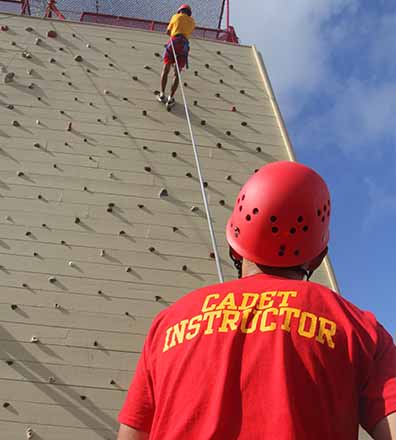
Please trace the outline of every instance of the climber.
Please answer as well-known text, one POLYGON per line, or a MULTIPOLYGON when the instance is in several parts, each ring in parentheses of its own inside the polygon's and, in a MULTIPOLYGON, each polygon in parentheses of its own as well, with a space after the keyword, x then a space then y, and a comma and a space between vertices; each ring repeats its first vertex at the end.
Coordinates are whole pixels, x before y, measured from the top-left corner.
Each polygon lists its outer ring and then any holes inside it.
POLYGON ((359 423, 377 440, 396 440, 396 348, 391 337, 370 312, 364 312, 328 288, 309 280, 328 252, 330 214, 333 209, 326 183, 314 170, 294 162, 275 162, 262 167, 242 187, 226 228, 226 234, 231 256, 238 271, 239 279, 198 289, 183 297, 156 317, 147 336, 125 403, 119 415, 120 426, 118 440, 171 440, 175 439, 252 440, 310 440, 325 439, 350 440, 358 438, 359 423))
POLYGON ((167 28, 167 33, 170 37, 169 41, 167 42, 163 58, 164 65, 161 76, 161 89, 158 98, 159 101, 166 104, 167 108, 170 109, 175 103, 174 96, 177 90, 179 83, 178 75, 175 63, 175 59, 172 47, 172 42, 174 47, 180 71, 188 65, 189 43, 188 39, 194 30, 195 28, 195 22, 191 15, 192 15, 191 7, 187 4, 182 4, 175 15, 171 19, 167 28), (169 97, 165 94, 168 76, 172 66, 174 66, 174 77, 169 97))

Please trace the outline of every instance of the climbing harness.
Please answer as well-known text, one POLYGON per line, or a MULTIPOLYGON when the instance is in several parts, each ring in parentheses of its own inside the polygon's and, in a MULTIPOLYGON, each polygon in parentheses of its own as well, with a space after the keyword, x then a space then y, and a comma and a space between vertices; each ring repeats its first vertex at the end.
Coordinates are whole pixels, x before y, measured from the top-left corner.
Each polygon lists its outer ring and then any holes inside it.
POLYGON ((188 39, 187 39, 184 35, 180 34, 178 35, 170 38, 169 42, 166 44, 165 49, 164 58, 165 54, 174 59, 174 60, 176 64, 177 59, 175 57, 175 53, 173 53, 173 48, 172 46, 176 45, 177 48, 181 48, 182 50, 182 55, 186 60, 186 67, 188 70, 189 66, 189 55, 190 47, 188 39))
POLYGON ((174 45, 172 39, 170 39, 171 49, 172 47, 173 55, 175 60, 175 64, 180 86, 184 107, 189 132, 194 154, 198 176, 199 181, 203 200, 208 224, 211 241, 216 263, 218 275, 220 282, 223 283, 224 279, 221 265, 218 251, 217 244, 210 212, 204 185, 204 181, 202 175, 201 167, 196 144, 194 136, 187 102, 182 81, 181 72, 179 68, 178 61, 174 45))

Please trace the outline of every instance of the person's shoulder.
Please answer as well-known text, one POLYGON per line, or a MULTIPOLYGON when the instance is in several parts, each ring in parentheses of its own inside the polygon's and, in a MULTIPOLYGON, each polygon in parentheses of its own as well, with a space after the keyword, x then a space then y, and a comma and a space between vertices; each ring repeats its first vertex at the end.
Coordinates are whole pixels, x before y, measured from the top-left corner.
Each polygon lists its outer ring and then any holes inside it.
POLYGON ((180 19, 180 15, 182 14, 174 14, 171 18, 169 22, 172 23, 173 23, 179 19, 180 19))

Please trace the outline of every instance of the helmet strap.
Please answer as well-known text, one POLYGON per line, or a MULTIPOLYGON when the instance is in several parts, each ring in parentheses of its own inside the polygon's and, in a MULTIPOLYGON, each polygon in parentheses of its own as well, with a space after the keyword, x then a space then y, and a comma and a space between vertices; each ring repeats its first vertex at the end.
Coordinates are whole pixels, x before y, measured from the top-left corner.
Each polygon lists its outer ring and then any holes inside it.
POLYGON ((239 279, 242 278, 242 259, 236 257, 231 247, 229 249, 229 255, 238 273, 238 277, 239 279))

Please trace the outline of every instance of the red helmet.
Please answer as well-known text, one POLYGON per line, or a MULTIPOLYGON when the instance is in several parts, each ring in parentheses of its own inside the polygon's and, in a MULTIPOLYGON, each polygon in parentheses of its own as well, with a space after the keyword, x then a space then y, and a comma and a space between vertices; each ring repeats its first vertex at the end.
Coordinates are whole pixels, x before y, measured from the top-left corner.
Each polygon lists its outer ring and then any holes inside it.
POLYGON ((182 4, 178 9, 177 12, 179 13, 183 10, 188 10, 190 13, 191 15, 192 11, 190 5, 186 4, 182 4))
POLYGON ((227 225, 226 236, 234 257, 239 258, 243 257, 258 264, 274 267, 290 267, 299 266, 313 260, 326 250, 329 239, 330 195, 326 184, 319 174, 306 166, 295 162, 280 161, 268 164, 257 171, 245 184, 238 195, 234 209, 227 225))

